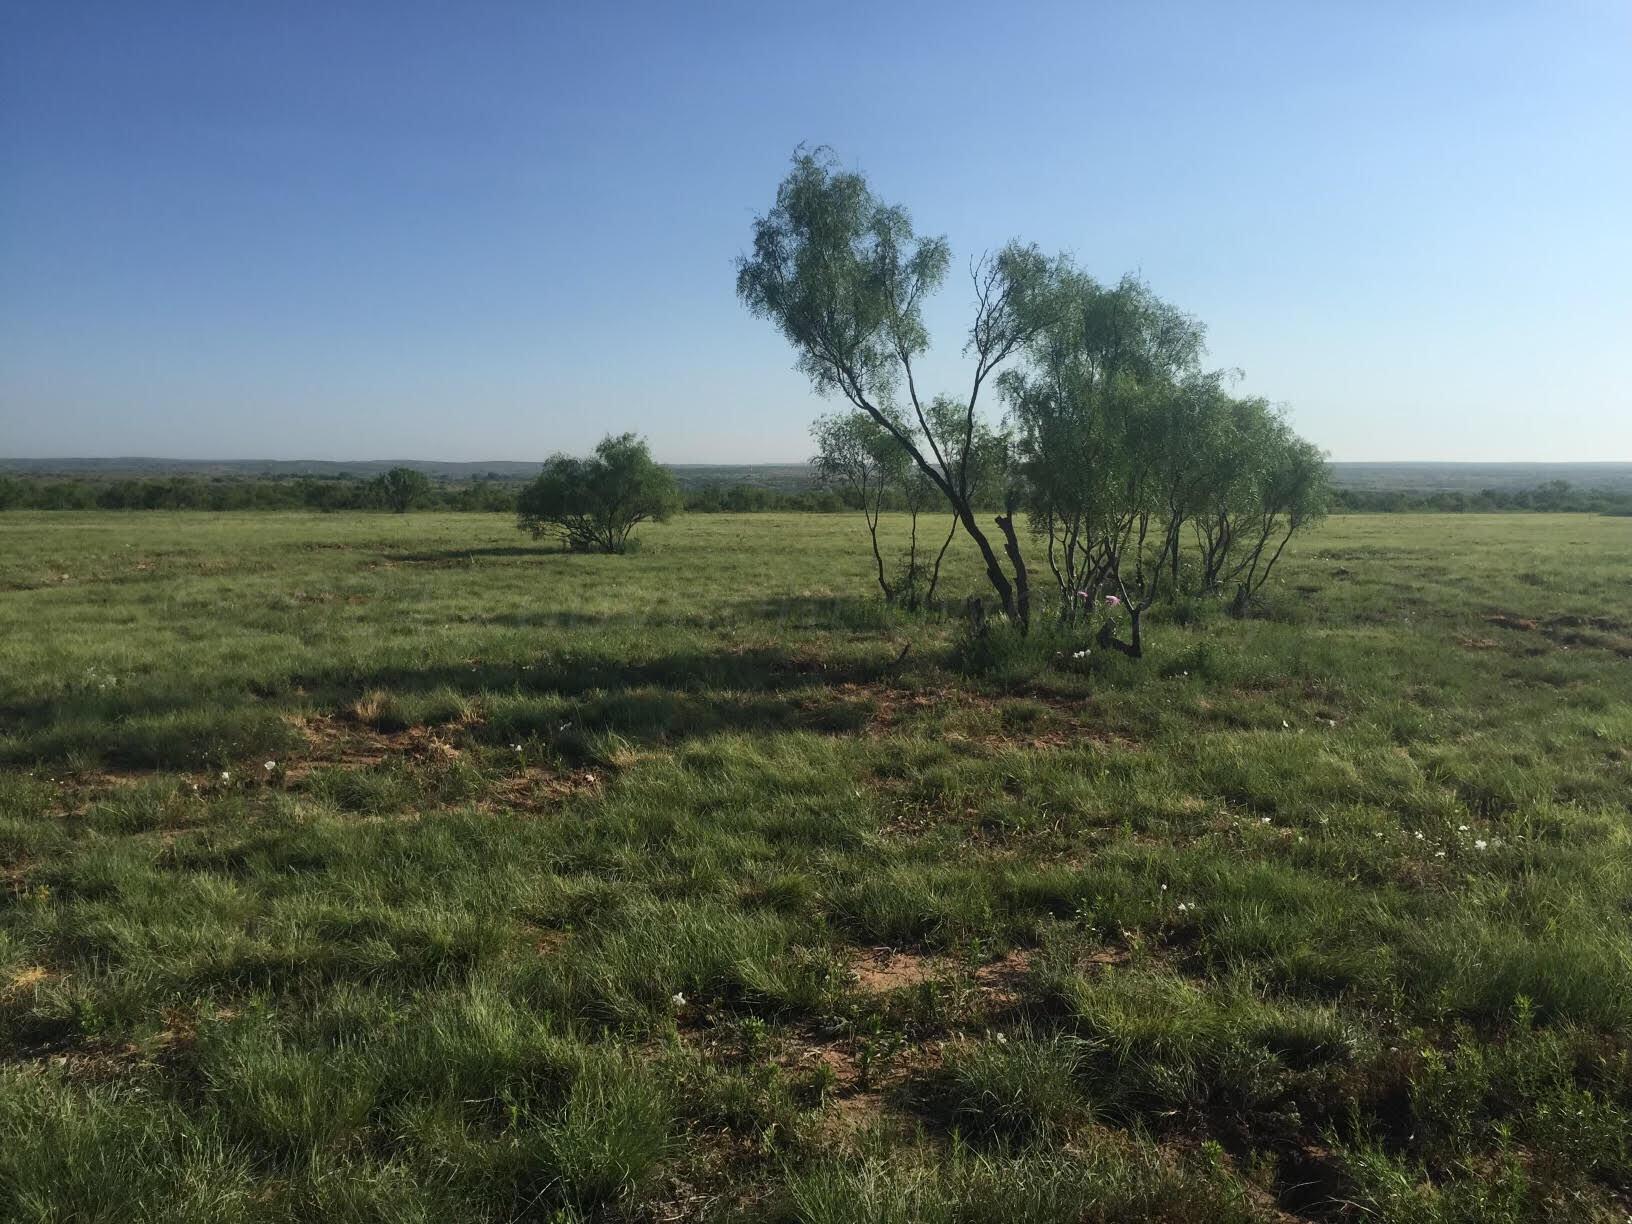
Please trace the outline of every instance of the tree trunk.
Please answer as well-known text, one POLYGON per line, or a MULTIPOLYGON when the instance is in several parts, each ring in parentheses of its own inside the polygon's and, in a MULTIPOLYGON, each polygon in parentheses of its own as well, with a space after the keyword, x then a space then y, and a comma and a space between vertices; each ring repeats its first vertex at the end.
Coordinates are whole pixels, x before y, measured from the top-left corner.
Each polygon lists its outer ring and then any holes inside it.
POLYGON ((869 515, 864 508, 864 514, 869 530, 871 545, 876 567, 878 584, 887 603, 893 602, 893 594, 887 580, 885 568, 877 538, 879 518, 881 508, 882 488, 875 497, 873 510, 869 515))
POLYGON ((958 524, 958 518, 954 513, 948 535, 937 555, 934 565, 930 582, 925 597, 926 605, 932 604, 935 592, 937 588, 942 562, 955 534, 958 524))
POLYGON ((957 511, 966 531, 980 550, 985 564, 988 579, 998 596, 1004 613, 1010 616, 1015 615, 1015 598, 1014 589, 996 556, 989 542, 975 520, 972 510, 965 505, 958 505, 957 511))
POLYGON ((1015 573, 1015 602, 1022 633, 1029 632, 1030 598, 1028 574, 1013 526, 1012 516, 1005 515, 996 517, 995 522, 1003 533, 1006 551, 1015 573))

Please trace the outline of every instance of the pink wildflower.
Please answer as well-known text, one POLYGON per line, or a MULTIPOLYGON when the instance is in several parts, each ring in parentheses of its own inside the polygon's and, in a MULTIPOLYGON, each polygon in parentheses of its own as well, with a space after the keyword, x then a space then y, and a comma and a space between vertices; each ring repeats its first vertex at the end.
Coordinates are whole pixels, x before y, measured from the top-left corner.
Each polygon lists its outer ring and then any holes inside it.
POLYGON ((1122 601, 1117 595, 1106 595, 1104 598, 1107 606, 1112 607, 1120 606, 1122 601))

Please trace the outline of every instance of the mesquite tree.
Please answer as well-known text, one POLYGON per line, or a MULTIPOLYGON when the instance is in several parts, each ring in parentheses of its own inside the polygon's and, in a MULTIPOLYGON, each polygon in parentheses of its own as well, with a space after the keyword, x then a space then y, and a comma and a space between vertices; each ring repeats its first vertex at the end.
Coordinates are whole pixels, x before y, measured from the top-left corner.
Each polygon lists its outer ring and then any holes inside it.
MULTIPOLYGON (((964 348, 975 364, 966 397, 925 397, 918 387, 915 364, 929 346, 921 304, 943 282, 950 257, 945 239, 918 237, 903 209, 878 202, 860 175, 840 169, 826 150, 799 151, 769 213, 756 220, 753 253, 738 260, 737 292, 751 310, 777 324, 818 392, 843 396, 907 461, 919 480, 940 492, 979 551, 1003 611, 1025 629, 1031 622, 1031 587, 1015 516, 1024 509, 1032 538, 1043 544, 1064 620, 1114 607, 1130 618, 1131 641, 1121 641, 1107 618, 1100 641, 1136 656, 1142 654, 1142 617, 1158 600, 1190 587, 1216 593, 1233 583, 1238 611, 1264 585, 1292 534, 1320 515, 1328 475, 1320 452, 1294 435, 1264 401, 1230 396, 1225 372, 1202 369, 1205 333, 1199 321, 1158 298, 1136 277, 1104 287, 1069 263, 1017 242, 972 265, 975 316, 964 348), (1010 406, 1001 430, 985 421, 982 392, 990 381, 1010 406), (976 508, 996 504, 1000 551, 981 527, 976 508), (1196 540, 1195 556, 1185 555, 1187 533, 1196 540)), ((878 501, 869 515, 881 588, 891 594, 877 540, 878 501)))
POLYGON ((371 482, 376 494, 384 505, 395 513, 404 514, 410 509, 429 498, 432 491, 432 482, 426 474, 415 469, 398 466, 390 469, 371 482))
POLYGON ((646 442, 631 433, 603 438, 590 459, 556 456, 548 461, 540 475, 517 496, 518 527, 536 537, 554 533, 570 551, 620 553, 627 551, 632 530, 643 521, 664 521, 681 503, 674 475, 653 461, 646 442))
POLYGON ((1101 642, 1138 657, 1143 652, 1142 617, 1160 598, 1178 593, 1185 578, 1184 538, 1188 526, 1197 543, 1192 572, 1206 591, 1235 582, 1237 611, 1263 586, 1291 535, 1319 515, 1327 482, 1324 461, 1317 449, 1297 438, 1263 400, 1231 397, 1224 373, 1201 369, 1204 331, 1198 322, 1157 298, 1131 277, 1109 290, 1073 273, 1069 289, 1072 305, 1030 343, 1024 363, 1000 378, 1015 420, 1030 528, 1045 547, 1064 619, 1105 608, 1107 596, 1129 617, 1131 641, 1121 642, 1110 619, 1102 625, 1101 642))
POLYGON ((861 174, 842 170, 829 150, 798 150, 772 209, 755 221, 753 251, 738 260, 737 293, 752 312, 773 321, 795 349, 799 366, 820 394, 839 394, 886 431, 924 478, 942 494, 981 555, 989 582, 1005 612, 1024 625, 1029 622, 1029 586, 1011 512, 995 517, 1009 563, 1006 567, 977 518, 973 496, 976 441, 983 429, 981 393, 1001 365, 1026 347, 1049 323, 1058 304, 1058 264, 1033 247, 1013 243, 971 265, 976 310, 964 349, 974 360, 969 393, 941 409, 918 388, 915 363, 930 346, 921 305, 943 283, 951 257, 945 238, 918 237, 905 210, 876 200, 861 174))

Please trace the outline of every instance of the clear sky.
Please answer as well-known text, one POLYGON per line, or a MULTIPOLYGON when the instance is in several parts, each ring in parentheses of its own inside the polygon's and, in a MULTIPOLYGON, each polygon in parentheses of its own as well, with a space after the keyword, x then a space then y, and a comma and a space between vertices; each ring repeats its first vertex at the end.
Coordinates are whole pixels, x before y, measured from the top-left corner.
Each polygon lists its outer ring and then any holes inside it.
MULTIPOLYGON (((0 0, 0 456, 525 459, 586 448, 608 429, 647 433, 659 458, 677 462, 802 460, 816 401, 779 336, 735 301, 732 264, 799 142, 826 143, 954 248, 954 266, 1014 235, 1068 252, 1106 280, 1132 269, 1209 324, 1212 363, 1245 370, 1244 388, 1288 404, 1298 429, 1340 459, 1632 460, 1632 6, 1624 2, 1237 2, 565 4, 487 0, 256 3, 0 0)), ((933 307, 933 383, 961 389, 967 282, 955 276, 933 307)))

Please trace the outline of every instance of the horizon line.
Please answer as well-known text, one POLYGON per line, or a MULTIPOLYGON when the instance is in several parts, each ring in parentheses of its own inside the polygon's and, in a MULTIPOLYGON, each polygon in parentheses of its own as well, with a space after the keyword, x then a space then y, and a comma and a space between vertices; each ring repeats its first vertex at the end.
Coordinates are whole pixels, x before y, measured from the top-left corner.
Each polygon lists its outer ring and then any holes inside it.
MULTIPOLYGON (((246 464, 251 463, 363 465, 394 464, 455 464, 467 466, 544 463, 561 451, 539 458, 428 459, 398 457, 329 459, 310 457, 284 458, 264 456, 240 457, 195 457, 127 454, 109 455, 18 455, 0 456, 0 464, 15 462, 39 463, 122 462, 207 464, 246 464)), ((1625 458, 1561 459, 1460 459, 1416 458, 1410 459, 1332 458, 1327 461, 1336 464, 1474 466, 1599 466, 1632 465, 1632 457, 1625 458)), ((666 466, 697 467, 805 466, 812 462, 808 457, 797 459, 706 460, 656 460, 666 466)))

